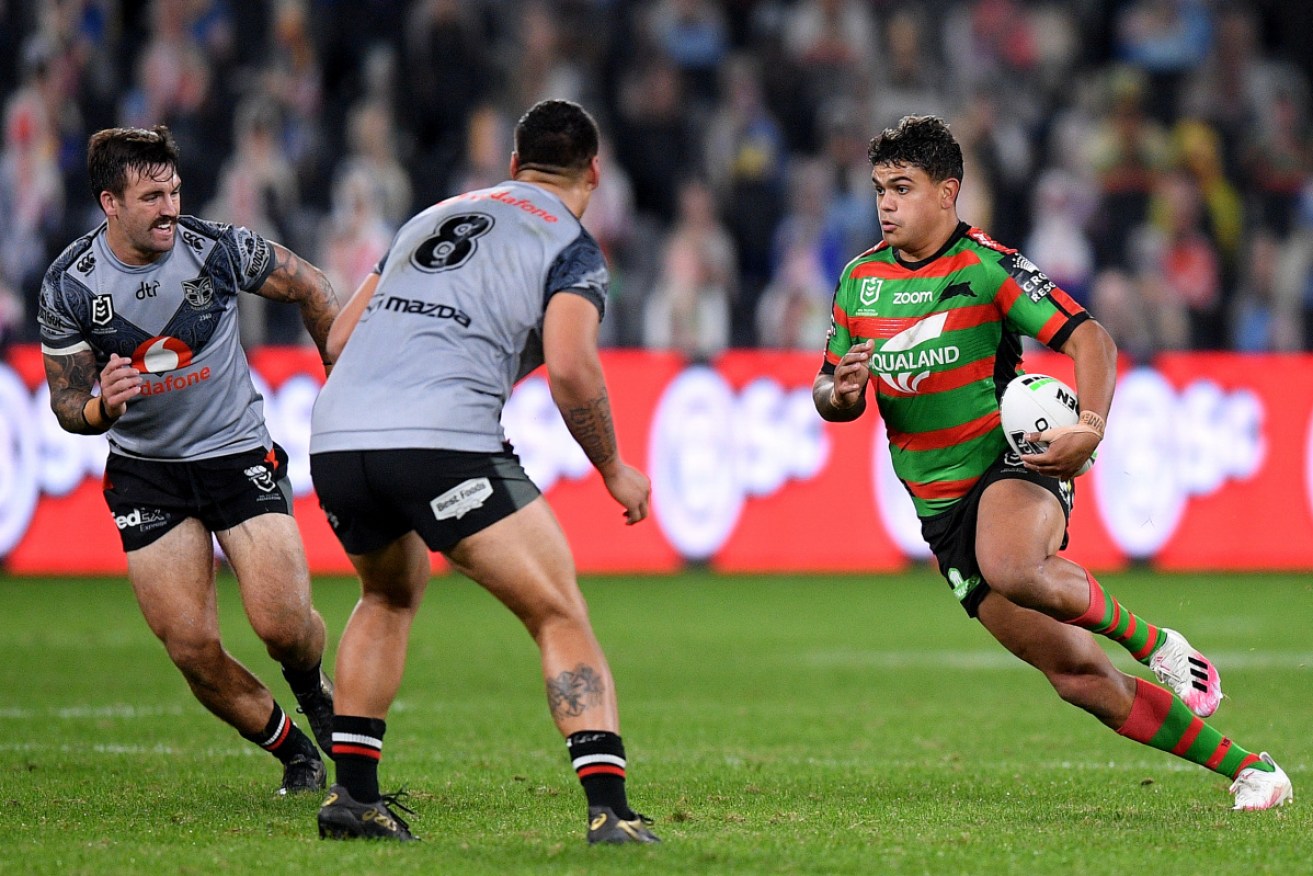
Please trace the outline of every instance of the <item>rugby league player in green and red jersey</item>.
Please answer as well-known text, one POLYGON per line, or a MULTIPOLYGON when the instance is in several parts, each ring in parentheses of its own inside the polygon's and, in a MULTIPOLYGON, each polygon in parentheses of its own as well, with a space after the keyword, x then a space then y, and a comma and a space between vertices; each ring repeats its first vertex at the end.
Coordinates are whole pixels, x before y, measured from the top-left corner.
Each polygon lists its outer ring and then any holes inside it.
POLYGON ((1201 719, 1215 712, 1223 695, 1216 669, 1177 632, 1148 623, 1122 606, 1084 568, 1057 554, 1066 544, 1074 476, 1098 447, 1116 382, 1116 346, 1102 326, 1022 255, 958 219, 956 201, 963 176, 963 153, 946 125, 936 117, 911 116, 872 139, 868 150, 884 241, 847 264, 837 286, 825 361, 812 389, 820 416, 841 423, 863 414, 869 385, 887 428, 894 469, 912 496, 927 541, 961 606, 1013 654, 1041 671, 1064 700, 1087 711, 1121 735, 1204 766, 1233 780, 1234 809, 1266 809, 1291 799, 1291 781, 1268 755, 1247 752, 1201 719), (1019 457, 1010 451, 1000 425, 999 400, 1006 383, 1019 372, 1023 333, 1072 358, 1082 412, 1078 424, 1026 437, 1049 444, 1044 453, 1019 457), (1170 690, 1116 669, 1094 636, 1103 635, 1122 645, 1170 690))

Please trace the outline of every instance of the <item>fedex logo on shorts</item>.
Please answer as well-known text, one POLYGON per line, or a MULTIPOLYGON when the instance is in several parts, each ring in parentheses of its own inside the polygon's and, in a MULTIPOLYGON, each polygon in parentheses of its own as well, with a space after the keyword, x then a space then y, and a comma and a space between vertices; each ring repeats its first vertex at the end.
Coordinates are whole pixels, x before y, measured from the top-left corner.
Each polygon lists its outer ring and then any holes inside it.
POLYGON ((112 515, 117 528, 122 531, 132 528, 136 528, 142 531, 147 531, 168 522, 165 513, 157 509, 145 509, 137 508, 125 515, 112 515))

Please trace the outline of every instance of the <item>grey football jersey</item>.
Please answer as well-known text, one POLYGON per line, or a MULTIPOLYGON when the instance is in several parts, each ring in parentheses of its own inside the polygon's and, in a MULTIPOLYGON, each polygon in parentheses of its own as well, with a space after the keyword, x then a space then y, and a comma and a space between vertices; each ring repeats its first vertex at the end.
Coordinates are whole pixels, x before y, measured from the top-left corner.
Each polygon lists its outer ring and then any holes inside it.
POLYGON ((425 448, 488 452, 500 451, 505 440, 499 416, 516 380, 542 363, 541 329, 549 297, 563 291, 584 295, 603 313, 609 276, 600 247, 559 198, 539 186, 506 181, 500 185, 450 198, 416 215, 399 230, 378 269, 381 276, 374 294, 314 406, 310 451, 425 448))
POLYGON ((174 248, 155 262, 144 266, 128 266, 113 255, 105 239, 105 225, 69 245, 48 270, 43 281, 38 318, 43 352, 59 356, 92 349, 100 370, 113 352, 131 358, 144 380, 141 392, 107 434, 112 452, 153 459, 202 459, 270 445, 261 397, 254 387, 238 332, 236 297, 238 290, 253 291, 262 286, 275 265, 271 247, 264 238, 248 229, 183 216, 178 219, 174 248))

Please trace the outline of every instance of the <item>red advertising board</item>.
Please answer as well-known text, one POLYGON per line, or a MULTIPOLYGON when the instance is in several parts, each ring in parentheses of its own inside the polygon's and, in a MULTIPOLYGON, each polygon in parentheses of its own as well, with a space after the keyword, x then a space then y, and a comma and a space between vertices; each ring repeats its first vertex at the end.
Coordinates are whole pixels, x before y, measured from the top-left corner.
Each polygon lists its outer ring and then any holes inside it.
MULTIPOLYGON (((622 453, 653 478, 653 518, 639 526, 624 527, 620 511, 559 419, 541 371, 521 382, 505 411, 505 426, 528 471, 550 500, 585 572, 666 572, 696 561, 725 572, 813 571, 872 572, 897 570, 927 555, 909 501, 890 468, 876 409, 852 424, 825 424, 813 411, 809 388, 821 357, 806 353, 734 351, 709 364, 693 364, 666 352, 608 351, 604 355, 622 453)), ((1313 356, 1249 356, 1183 353, 1162 356, 1149 367, 1124 367, 1098 464, 1078 481, 1069 557, 1096 569, 1114 569, 1139 560, 1167 570, 1313 568, 1313 356)), ((0 551, 10 574, 120 573, 126 568, 117 533, 98 491, 107 446, 103 438, 67 435, 50 414, 39 350, 20 346, 0 366, 0 551)), ((320 381, 318 359, 310 350, 265 348, 250 353, 272 434, 289 452, 297 515, 314 572, 349 572, 349 565, 318 508, 308 476, 308 418, 320 381)), ((1070 361, 1060 355, 1027 354, 1026 368, 1072 382, 1070 361)))

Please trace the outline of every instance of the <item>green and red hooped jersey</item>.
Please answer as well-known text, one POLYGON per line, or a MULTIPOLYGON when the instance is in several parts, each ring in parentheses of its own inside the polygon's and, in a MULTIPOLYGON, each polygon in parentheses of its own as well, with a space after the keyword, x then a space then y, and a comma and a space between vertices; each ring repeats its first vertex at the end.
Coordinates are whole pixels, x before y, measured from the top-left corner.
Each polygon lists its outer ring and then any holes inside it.
POLYGON ((904 263, 884 241, 847 264, 837 285, 823 371, 830 374, 853 343, 874 339, 870 382, 887 429, 894 470, 908 490, 921 518, 941 513, 966 494, 1007 445, 1000 425, 999 400, 1007 382, 1020 372, 1022 334, 1059 351, 1074 329, 1090 315, 1023 255, 996 242, 980 230, 962 222, 940 252, 919 263, 904 263))

